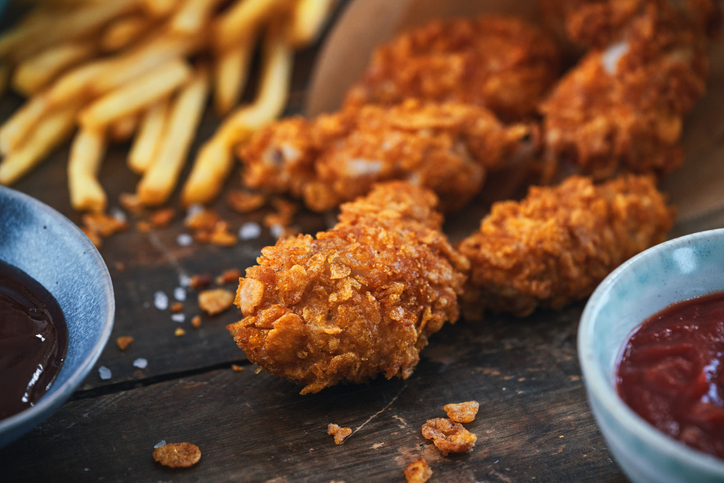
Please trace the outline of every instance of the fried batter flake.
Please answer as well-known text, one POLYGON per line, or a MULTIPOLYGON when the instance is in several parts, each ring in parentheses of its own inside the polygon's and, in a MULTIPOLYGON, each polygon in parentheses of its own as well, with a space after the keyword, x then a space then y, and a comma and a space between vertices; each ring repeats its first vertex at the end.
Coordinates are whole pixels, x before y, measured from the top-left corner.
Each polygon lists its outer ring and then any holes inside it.
POLYGON ((116 340, 117 346, 121 351, 125 351, 130 345, 133 341, 135 339, 131 336, 119 336, 116 340))
POLYGON ((266 196, 259 193, 253 193, 242 190, 231 190, 226 197, 226 203, 233 210, 243 214, 255 211, 266 204, 266 196))
POLYGON ((224 289, 219 288, 201 292, 198 297, 199 307, 210 315, 215 315, 225 311, 233 304, 235 298, 234 293, 224 289))
POLYGON ((506 122, 531 117, 541 97, 558 77, 560 54, 555 42, 536 26, 516 18, 496 16, 484 16, 475 19, 463 18, 448 20, 435 20, 421 27, 402 34, 391 42, 378 48, 361 82, 350 90, 345 104, 356 106, 368 103, 397 104, 408 98, 415 98, 440 102, 458 102, 485 106, 506 122))
POLYGON ((153 453, 153 457, 155 461, 165 466, 173 468, 185 468, 190 467, 199 462, 201 455, 200 449, 195 444, 183 442, 185 443, 171 443, 154 449, 153 453))
POLYGON ((454 421, 460 423, 471 423, 475 418, 479 408, 479 403, 476 401, 470 401, 466 402, 453 404, 446 404, 443 408, 449 418, 454 421))
POLYGON ((627 175, 596 187, 589 178, 573 176, 554 188, 532 187, 525 199, 520 202, 509 201, 496 203, 488 216, 483 219, 480 230, 460 243, 457 249, 470 260, 471 269, 465 295, 467 307, 476 306, 498 312, 511 312, 520 316, 528 315, 538 306, 558 309, 570 302, 586 297, 614 269, 630 257, 664 240, 673 222, 673 209, 666 206, 664 195, 658 192, 652 177, 627 175))
POLYGON ((405 178, 413 184, 430 188, 438 194, 443 209, 447 211, 461 208, 480 190, 487 170, 499 167, 521 149, 522 143, 531 133, 531 128, 521 124, 505 126, 486 108, 456 103, 439 104, 409 100, 402 104, 388 108, 375 105, 368 105, 308 120, 298 117, 281 120, 262 129, 239 152, 245 166, 244 179, 246 186, 277 192, 286 192, 303 200, 307 207, 316 211, 324 211, 368 193, 376 182, 405 178))
POLYGON ((446 418, 436 418, 427 421, 422 427, 422 435, 427 439, 432 440, 435 446, 446 456, 451 453, 461 453, 471 451, 474 446, 477 439, 476 435, 468 431, 460 424, 446 418))
POLYGON ((168 225, 173 219, 176 215, 176 210, 172 208, 164 208, 156 211, 151 215, 150 220, 153 225, 157 227, 164 227, 168 225))
POLYGON ((341 427, 338 425, 332 423, 328 425, 328 434, 334 436, 334 442, 338 445, 342 443, 352 432, 351 428, 347 427, 341 427))
POLYGON ((433 473, 433 472, 423 457, 408 464, 404 471, 405 477, 408 483, 425 483, 430 479, 433 473))
POLYGON ((457 295, 461 292, 467 260, 455 252, 440 229, 442 217, 433 210, 437 199, 431 191, 402 182, 378 184, 367 197, 342 205, 338 225, 316 236, 302 235, 279 240, 276 245, 264 248, 256 266, 248 268, 237 292, 236 301, 245 319, 227 327, 249 359, 271 373, 304 384, 302 394, 313 393, 339 382, 363 382, 377 375, 408 377, 419 360, 419 351, 426 345, 429 336, 440 329, 445 322, 458 319, 457 295))

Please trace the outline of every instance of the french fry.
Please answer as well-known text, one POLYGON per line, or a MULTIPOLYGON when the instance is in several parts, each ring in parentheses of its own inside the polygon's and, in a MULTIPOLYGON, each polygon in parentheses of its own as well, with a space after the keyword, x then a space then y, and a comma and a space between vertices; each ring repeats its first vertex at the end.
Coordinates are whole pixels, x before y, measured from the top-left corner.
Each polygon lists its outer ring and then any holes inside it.
POLYGON ((247 81, 250 63, 255 45, 255 36, 251 35, 238 45, 221 53, 215 60, 214 69, 214 80, 215 84, 214 95, 214 100, 217 113, 221 116, 227 115, 239 101, 247 81))
POLYGON ((33 128, 47 112, 49 107, 45 96, 41 94, 33 97, 29 100, 8 119, 0 128, 0 154, 7 155, 18 147, 26 138, 33 128))
POLYGON ((169 95, 188 80, 192 76, 192 71, 187 62, 179 59, 174 59, 158 66, 137 79, 98 99, 82 110, 79 116, 79 123, 85 126, 94 126, 98 127, 107 125, 123 117, 137 112, 154 103, 160 99, 169 95))
POLYGON ((291 0, 239 0, 219 16, 215 31, 215 44, 221 51, 230 48, 239 43, 249 31, 260 25, 266 20, 276 13, 285 11, 291 4, 291 0))
POLYGON ((163 140, 159 146, 157 158, 144 175, 137 188, 137 194, 142 204, 149 206, 162 204, 168 200, 176 185, 193 140, 205 106, 210 84, 208 71, 205 67, 201 67, 190 81, 177 96, 172 105, 164 134, 163 140))
POLYGON ((209 22, 215 10, 222 0, 184 0, 182 4, 174 14, 170 22, 171 31, 184 34, 192 34, 200 32, 209 22))
POLYGON ((126 141, 130 139, 137 129, 139 117, 137 114, 132 114, 121 118, 112 123, 109 128, 109 139, 114 142, 118 143, 126 141))
POLYGON ((131 170, 138 174, 144 173, 152 163, 157 148, 158 142, 161 138, 169 107, 169 101, 166 99, 153 105, 144 113, 138 130, 128 156, 128 165, 131 170))
POLYGON ((9 153, 0 164, 0 185, 11 185, 26 174, 58 146, 64 142, 71 134, 75 126, 75 118, 77 111, 77 106, 70 106, 47 113, 34 127, 27 137, 26 141, 23 145, 9 153))
POLYGON ((112 60, 105 59, 101 59, 84 64, 64 74, 49 87, 46 93, 47 104, 52 107, 58 107, 76 103, 83 102, 91 98, 90 87, 95 79, 108 70, 113 64, 112 60))
POLYGON ((96 48, 92 43, 76 41, 71 41, 51 47, 21 62, 14 71, 12 85, 16 91, 27 96, 37 93, 44 88, 63 71, 88 59, 95 54, 96 48))
POLYGON ((336 2, 333 0, 298 0, 293 10, 288 42, 295 48, 300 48, 311 44, 316 41, 332 8, 336 2))
POLYGON ((105 210, 107 202, 107 195, 97 179, 98 172, 106 149, 106 136, 103 130, 81 128, 76 135, 71 146, 68 167, 68 180, 71 203, 74 209, 81 211, 88 211, 101 212, 105 210))
POLYGON ((180 1, 181 0, 141 0, 144 8, 148 14, 155 18, 161 18, 166 17, 171 14, 171 13, 180 1))
POLYGON ((232 152, 235 146, 247 141, 254 132, 276 118, 282 113, 288 97, 293 61, 293 52, 283 37, 283 32, 278 26, 270 28, 266 35, 264 44, 261 88, 253 104, 239 109, 225 120, 214 136, 201 149, 183 189, 181 199, 183 205, 187 206, 198 203, 203 204, 210 202, 219 194, 233 166, 233 157, 232 152))
POLYGON ((143 15, 137 14, 132 14, 118 19, 105 29, 100 39, 100 47, 103 52, 115 52, 127 47, 137 40, 143 34, 148 30, 152 23, 152 21, 143 15))

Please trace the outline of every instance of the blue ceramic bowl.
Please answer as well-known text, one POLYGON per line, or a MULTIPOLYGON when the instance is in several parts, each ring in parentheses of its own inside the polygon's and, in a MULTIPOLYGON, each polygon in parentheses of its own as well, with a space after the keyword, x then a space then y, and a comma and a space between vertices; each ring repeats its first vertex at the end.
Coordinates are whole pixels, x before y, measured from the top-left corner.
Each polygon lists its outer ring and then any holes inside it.
POLYGON ((30 430, 49 416, 65 402, 84 379, 99 357, 111 333, 115 307, 113 289, 109 273, 99 253, 80 229, 56 211, 31 197, 0 185, 0 259, 22 270, 47 288, 58 302, 64 314, 68 329, 68 347, 66 359, 52 387, 34 407, 0 421, 0 448, 30 430))
POLYGON ((629 260, 608 276, 593 293, 583 313, 578 333, 578 352, 588 397, 592 411, 616 461, 629 478, 635 482, 724 482, 724 461, 695 450, 661 433, 630 409, 616 393, 614 378, 614 372, 623 346, 632 330, 647 318, 674 303, 688 300, 715 292, 724 291, 724 228, 686 236, 658 245, 629 260))

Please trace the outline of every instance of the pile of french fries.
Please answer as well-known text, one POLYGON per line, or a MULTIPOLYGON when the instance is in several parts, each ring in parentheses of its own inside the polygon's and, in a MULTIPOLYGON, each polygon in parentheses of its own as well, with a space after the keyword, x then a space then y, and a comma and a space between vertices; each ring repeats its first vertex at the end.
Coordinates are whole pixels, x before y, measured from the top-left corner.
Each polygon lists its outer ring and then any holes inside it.
POLYGON ((211 91, 217 114, 226 117, 213 137, 200 148, 182 191, 183 205, 211 202, 219 193, 234 164, 233 150, 259 128, 280 116, 288 98, 294 51, 315 41, 336 0, 49 0, 37 3, 20 23, 0 37, 0 81, 3 91, 7 85, 29 99, 0 126, 0 184, 10 185, 28 173, 52 151, 72 137, 68 168, 68 184, 72 205, 76 210, 99 212, 106 210, 107 196, 97 177, 108 143, 133 140, 127 161, 130 169, 142 176, 135 191, 139 202, 148 207, 166 203, 176 187, 211 91), (257 39, 262 42, 261 78, 255 100, 249 105, 236 108, 246 84, 257 39))

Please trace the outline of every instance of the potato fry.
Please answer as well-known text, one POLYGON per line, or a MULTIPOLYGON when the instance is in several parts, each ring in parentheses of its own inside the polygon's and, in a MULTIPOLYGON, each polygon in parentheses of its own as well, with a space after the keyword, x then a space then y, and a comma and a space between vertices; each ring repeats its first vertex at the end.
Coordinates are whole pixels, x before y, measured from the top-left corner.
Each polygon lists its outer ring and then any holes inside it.
POLYGON ((144 16, 139 14, 132 14, 118 19, 105 29, 100 39, 100 47, 103 52, 115 52, 127 47, 137 40, 149 29, 152 24, 151 20, 144 16))
POLYGON ((45 96, 41 94, 33 97, 29 100, 8 119, 0 128, 0 154, 6 155, 17 148, 26 138, 33 128, 47 112, 49 107, 45 96))
POLYGON ((71 135, 75 125, 75 117, 78 110, 77 106, 69 106, 46 114, 34 127, 33 131, 29 133, 25 143, 17 149, 10 152, 0 164, 0 185, 11 185, 25 175, 51 152, 71 135))
POLYGON ((209 22, 216 9, 223 0, 185 0, 174 14, 170 22, 171 31, 184 34, 192 34, 200 32, 209 22))
POLYGON ((139 115, 133 114, 121 118, 112 123, 109 128, 109 139, 113 142, 119 143, 131 139, 138 126, 139 119, 139 115))
POLYGON ((186 61, 175 59, 158 66, 140 77, 115 90, 95 101, 79 113, 79 123, 85 126, 94 126, 98 127, 107 125, 125 116, 138 112, 170 94, 183 84, 188 81, 192 74, 192 70, 186 61))
POLYGON ((70 41, 51 47, 21 62, 14 71, 12 85, 16 91, 27 96, 34 94, 46 87, 62 72, 92 57, 96 52, 96 48, 92 43, 77 41, 70 41))
POLYGON ((295 48, 302 48, 316 41, 322 30, 325 22, 336 1, 334 0, 298 0, 293 10, 288 42, 295 48))
POLYGON ((107 203, 107 196, 97 177, 106 148, 106 136, 103 130, 82 128, 76 135, 71 146, 68 167, 68 180, 71 203, 74 209, 81 211, 88 211, 101 212, 105 210, 107 203))
POLYGON ((239 102, 248 78, 250 62, 254 51, 255 43, 255 35, 251 35, 237 46, 222 53, 215 59, 214 72, 214 79, 215 83, 214 96, 215 107, 218 114, 223 117, 239 102))
POLYGON ((276 13, 281 12, 289 8, 291 4, 291 0, 239 0, 218 17, 215 30, 215 44, 221 51, 232 47, 242 41, 249 31, 259 26, 266 20, 276 13))
POLYGON ((138 174, 144 173, 152 163, 160 139, 163 131, 169 108, 169 101, 166 99, 151 106, 143 115, 139 128, 128 156, 128 165, 131 170, 138 174))
POLYGON ((183 205, 187 206, 198 203, 204 204, 213 200, 220 192, 233 166, 233 150, 236 145, 247 141, 254 132, 276 118, 282 113, 288 97, 293 61, 293 52, 283 37, 283 32, 278 26, 270 28, 265 37, 263 52, 263 62, 261 82, 261 88, 253 104, 239 109, 225 120, 212 139, 207 142, 201 149, 183 189, 181 200, 183 205))
POLYGON ((169 116, 163 140, 159 147, 157 158, 146 172, 138 185, 137 194, 142 204, 149 206, 162 204, 168 200, 177 184, 178 178, 185 162, 192 142, 201 119, 208 95, 209 87, 209 79, 208 68, 200 67, 192 79, 182 90, 174 101, 169 116))
POLYGON ((144 8, 148 14, 155 18, 160 18, 167 17, 177 6, 180 0, 141 0, 144 8))

